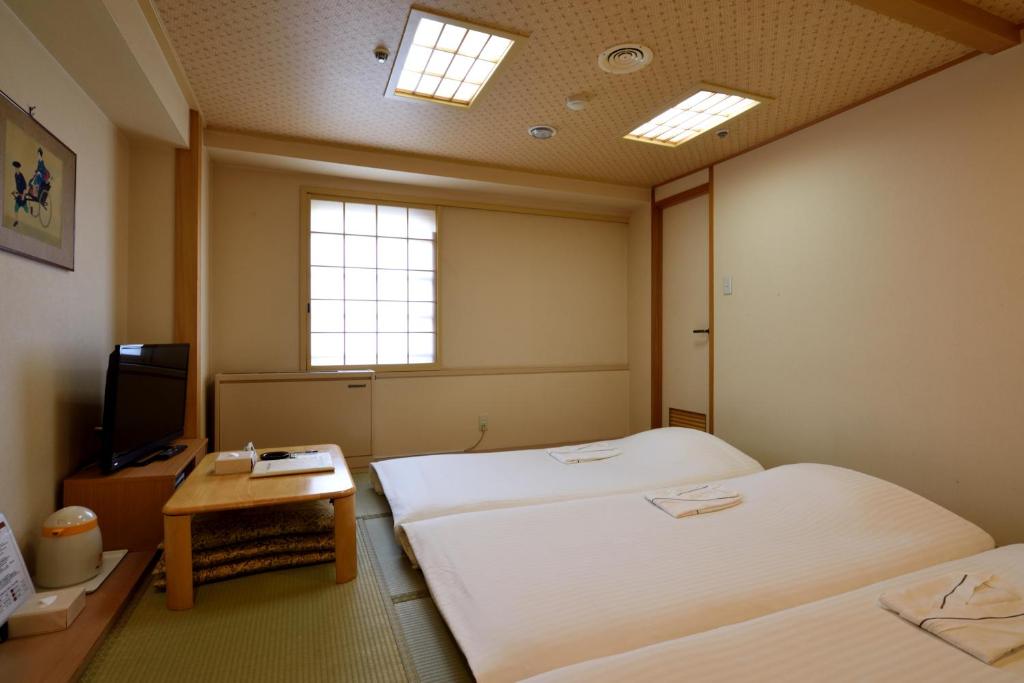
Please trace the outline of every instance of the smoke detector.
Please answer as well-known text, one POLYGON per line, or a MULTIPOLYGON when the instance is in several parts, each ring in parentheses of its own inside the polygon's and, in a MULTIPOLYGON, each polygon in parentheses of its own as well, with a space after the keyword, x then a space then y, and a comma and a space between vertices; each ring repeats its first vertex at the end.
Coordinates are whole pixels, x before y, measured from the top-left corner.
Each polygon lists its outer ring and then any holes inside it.
POLYGON ((607 49, 598 56, 597 62, 600 69, 608 73, 617 74, 631 73, 649 65, 653 59, 653 53, 651 49, 639 44, 620 44, 607 49))
POLYGON ((576 111, 576 112, 585 110, 588 104, 588 100, 586 96, 582 95, 571 95, 566 98, 565 103, 566 107, 571 111, 576 111))
POLYGON ((544 140, 552 138, 556 133, 556 129, 549 125, 536 125, 530 127, 528 130, 529 135, 535 139, 544 140))

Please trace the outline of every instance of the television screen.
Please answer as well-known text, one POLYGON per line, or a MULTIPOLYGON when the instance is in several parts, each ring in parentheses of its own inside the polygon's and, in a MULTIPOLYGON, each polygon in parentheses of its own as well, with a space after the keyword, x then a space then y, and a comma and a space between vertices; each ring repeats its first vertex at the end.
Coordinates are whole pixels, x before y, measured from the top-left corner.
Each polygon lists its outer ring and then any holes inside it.
POLYGON ((137 344, 116 346, 109 358, 103 418, 101 465, 109 473, 162 448, 183 433, 188 370, 189 344, 137 344))

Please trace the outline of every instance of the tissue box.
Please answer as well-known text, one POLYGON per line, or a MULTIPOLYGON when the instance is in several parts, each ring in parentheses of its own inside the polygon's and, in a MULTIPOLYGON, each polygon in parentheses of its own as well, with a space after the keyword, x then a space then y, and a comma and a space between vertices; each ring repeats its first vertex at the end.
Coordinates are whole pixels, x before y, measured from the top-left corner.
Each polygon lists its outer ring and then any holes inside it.
POLYGON ((23 637, 64 630, 69 627, 85 607, 86 600, 84 587, 73 587, 54 591, 36 594, 19 607, 8 620, 10 638, 23 637))
POLYGON ((247 473, 251 472, 255 463, 255 452, 251 451, 237 451, 233 452, 223 452, 218 455, 215 461, 214 474, 224 474, 247 473))

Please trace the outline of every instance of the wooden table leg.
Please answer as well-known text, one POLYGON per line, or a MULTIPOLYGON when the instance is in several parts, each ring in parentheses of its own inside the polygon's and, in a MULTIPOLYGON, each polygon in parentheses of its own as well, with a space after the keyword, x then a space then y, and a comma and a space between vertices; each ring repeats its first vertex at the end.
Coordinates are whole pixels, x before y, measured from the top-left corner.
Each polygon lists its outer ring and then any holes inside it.
POLYGON ((336 583, 343 583, 353 580, 357 575, 357 554, 355 508, 355 494, 332 500, 334 508, 336 571, 336 583))
POLYGON ((192 563, 191 515, 164 515, 164 547, 166 575, 167 608, 173 610, 192 609, 194 602, 193 577, 192 563))

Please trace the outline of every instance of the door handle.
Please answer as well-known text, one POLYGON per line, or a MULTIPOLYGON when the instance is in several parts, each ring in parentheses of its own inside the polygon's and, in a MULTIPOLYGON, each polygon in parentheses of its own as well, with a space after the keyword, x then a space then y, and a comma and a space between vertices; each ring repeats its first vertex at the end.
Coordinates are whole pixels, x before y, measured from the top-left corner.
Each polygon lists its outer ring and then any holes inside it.
POLYGON ((697 329, 693 330, 694 335, 695 334, 710 334, 710 329, 697 329))

